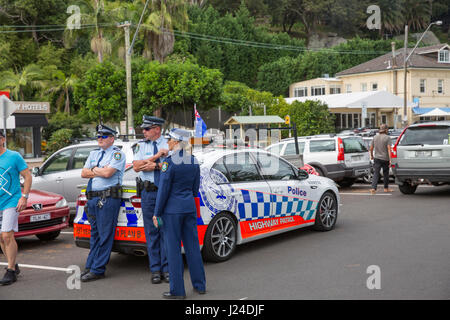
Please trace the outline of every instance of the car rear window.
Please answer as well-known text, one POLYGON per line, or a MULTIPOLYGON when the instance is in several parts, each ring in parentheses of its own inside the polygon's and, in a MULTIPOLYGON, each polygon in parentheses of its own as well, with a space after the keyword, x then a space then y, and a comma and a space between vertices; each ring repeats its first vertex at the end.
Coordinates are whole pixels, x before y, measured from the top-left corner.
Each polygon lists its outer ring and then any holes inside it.
POLYGON ((317 140, 313 141, 310 141, 310 152, 331 152, 336 150, 335 140, 317 140))
POLYGON ((281 149, 282 151, 283 144, 277 144, 272 146, 271 146, 266 150, 269 152, 279 155, 281 154, 281 149))
POLYGON ((368 150, 362 139, 363 138, 352 137, 350 138, 343 138, 344 149, 344 153, 352 153, 367 152, 368 150))
POLYGON ((418 127, 411 127, 406 130, 401 139, 399 143, 400 146, 417 145, 438 145, 449 144, 450 126, 420 126, 418 127))

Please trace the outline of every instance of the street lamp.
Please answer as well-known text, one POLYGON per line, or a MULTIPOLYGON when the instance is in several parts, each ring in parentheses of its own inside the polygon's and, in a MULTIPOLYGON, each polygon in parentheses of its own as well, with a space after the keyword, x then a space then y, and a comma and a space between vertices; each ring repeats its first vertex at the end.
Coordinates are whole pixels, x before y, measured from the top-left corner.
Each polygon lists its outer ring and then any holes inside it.
POLYGON ((408 25, 405 25, 405 30, 404 51, 404 58, 405 56, 404 65, 404 100, 403 113, 403 117, 402 122, 404 127, 405 126, 407 121, 407 62, 421 41, 426 33, 430 28, 433 25, 442 25, 442 21, 439 21, 441 20, 430 23, 429 25, 417 42, 416 44, 409 54, 408 56, 407 54, 408 36, 408 25))

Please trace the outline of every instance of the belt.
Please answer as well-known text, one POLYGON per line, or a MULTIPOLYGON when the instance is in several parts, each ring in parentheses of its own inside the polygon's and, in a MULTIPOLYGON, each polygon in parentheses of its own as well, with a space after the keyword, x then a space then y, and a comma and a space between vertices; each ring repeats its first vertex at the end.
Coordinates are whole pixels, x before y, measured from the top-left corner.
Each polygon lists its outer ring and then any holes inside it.
POLYGON ((157 191, 158 189, 158 188, 154 183, 147 180, 145 181, 143 181, 143 186, 144 188, 147 192, 152 191, 157 191))
POLYGON ((86 193, 86 196, 88 200, 89 200, 95 197, 99 197, 103 199, 110 197, 115 198, 121 198, 122 196, 121 187, 120 190, 116 187, 113 187, 108 189, 100 191, 90 191, 86 193))

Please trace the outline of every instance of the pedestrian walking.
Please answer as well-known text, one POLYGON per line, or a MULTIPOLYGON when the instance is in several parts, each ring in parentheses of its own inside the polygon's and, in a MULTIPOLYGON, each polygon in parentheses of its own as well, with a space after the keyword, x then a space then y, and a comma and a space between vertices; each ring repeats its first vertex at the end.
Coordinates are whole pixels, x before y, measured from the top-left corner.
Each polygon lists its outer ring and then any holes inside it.
POLYGON ((136 184, 141 197, 141 205, 143 214, 144 230, 146 238, 150 272, 151 272, 151 283, 156 284, 163 282, 161 281, 169 282, 169 276, 165 246, 164 245, 164 236, 162 231, 154 226, 152 220, 154 212, 160 177, 161 164, 164 158, 168 153, 168 147, 167 140, 162 135, 162 126, 166 120, 156 117, 144 115, 142 127, 145 140, 138 142, 134 149, 134 154, 133 169, 140 174, 136 184))
POLYGON ((82 170, 81 177, 90 179, 86 190, 86 196, 88 200, 85 209, 91 228, 90 245, 90 249, 86 264, 85 269, 81 276, 81 282, 94 281, 105 277, 106 266, 109 261, 114 239, 115 229, 117 225, 118 215, 122 200, 122 181, 126 160, 125 154, 118 147, 114 146, 116 131, 103 125, 97 125, 97 138, 99 149, 94 150, 90 153, 82 170))
POLYGON ((190 135, 188 131, 174 128, 170 132, 169 149, 171 153, 166 159, 162 166, 160 183, 156 203, 155 214, 153 220, 156 227, 162 227, 165 238, 168 258, 170 281, 170 291, 163 294, 164 299, 184 299, 186 295, 183 276, 184 266, 181 251, 181 241, 183 245, 193 287, 196 292, 204 295, 206 288, 206 282, 204 268, 198 239, 196 206, 194 197, 198 196, 200 181, 200 168, 196 158, 188 153, 187 147, 189 143, 190 135))
POLYGON ((372 183, 371 194, 375 194, 377 189, 377 185, 380 177, 380 170, 383 169, 384 192, 392 192, 393 190, 389 189, 389 170, 391 162, 391 140, 388 134, 388 128, 386 124, 382 124, 377 135, 373 139, 370 146, 370 157, 373 162, 373 167, 374 171, 372 183))
POLYGON ((18 251, 18 246, 13 233, 18 232, 18 219, 20 212, 26 209, 28 196, 32 182, 32 177, 28 166, 21 155, 15 151, 9 150, 5 147, 6 137, 4 130, 0 130, 0 244, 2 251, 6 258, 8 263, 4 277, 0 281, 0 285, 9 285, 17 281, 17 276, 20 272, 16 259, 18 251), (23 191, 21 190, 20 179, 20 174, 24 179, 23 191))

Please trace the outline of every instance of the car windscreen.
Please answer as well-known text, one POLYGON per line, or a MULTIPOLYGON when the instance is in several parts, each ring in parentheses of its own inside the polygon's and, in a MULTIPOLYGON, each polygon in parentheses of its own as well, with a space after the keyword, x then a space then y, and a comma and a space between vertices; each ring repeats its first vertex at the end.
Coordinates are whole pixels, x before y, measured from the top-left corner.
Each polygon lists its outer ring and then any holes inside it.
POLYGON ((411 127, 406 130, 403 135, 399 143, 400 146, 417 145, 438 145, 449 144, 450 126, 420 126, 418 127, 411 127))
POLYGON ((343 138, 344 149, 344 153, 352 153, 367 152, 368 150, 362 139, 362 138, 355 137, 352 137, 348 138, 343 138))

